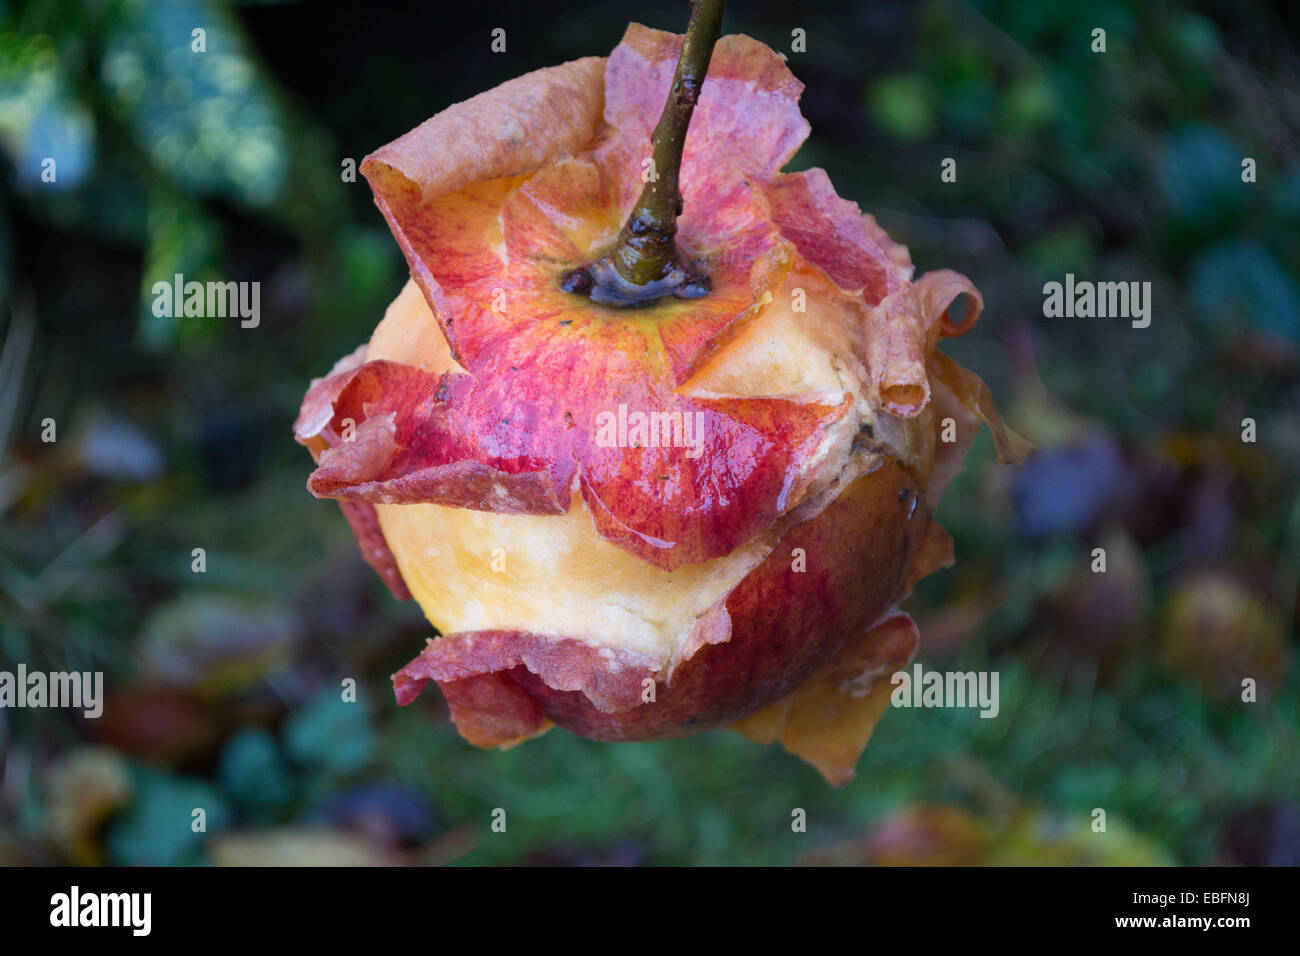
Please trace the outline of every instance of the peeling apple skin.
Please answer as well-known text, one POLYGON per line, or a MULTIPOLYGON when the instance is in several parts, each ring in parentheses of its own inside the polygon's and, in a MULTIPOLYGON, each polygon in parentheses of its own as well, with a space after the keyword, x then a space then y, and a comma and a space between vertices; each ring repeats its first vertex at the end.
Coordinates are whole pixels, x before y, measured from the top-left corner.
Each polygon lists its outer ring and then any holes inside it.
POLYGON ((728 726, 759 742, 780 742, 838 786, 846 783, 889 698, 888 675, 916 654, 916 623, 895 608, 918 579, 953 561, 953 543, 930 516, 983 422, 990 427, 1000 460, 1019 461, 1030 446, 1003 425, 984 382, 935 350, 940 339, 968 331, 983 307, 971 281, 946 269, 913 278, 911 256, 816 169, 780 174, 810 130, 797 105, 802 86, 775 52, 749 37, 723 37, 717 45, 683 157, 678 245, 712 280, 711 294, 624 313, 563 290, 560 276, 605 254, 642 187, 636 172, 668 89, 683 38, 633 24, 613 54, 540 70, 448 109, 364 160, 361 166, 413 276, 366 345, 311 385, 294 432, 318 461, 309 490, 340 501, 366 558, 399 598, 413 596, 444 634, 392 678, 402 706, 436 681, 463 738, 478 747, 509 747, 557 725, 601 741, 657 741, 728 726), (690 456, 676 443, 600 438, 601 419, 625 408, 700 423, 690 456), (513 542, 520 562, 478 570, 479 544, 513 542), (957 442, 936 441, 936 424, 948 417, 958 426, 957 442), (948 308, 963 295, 969 307, 955 320, 948 308))
POLYGON ((879 468, 859 478, 816 518, 787 530, 772 553, 725 598, 726 617, 730 617, 730 640, 703 644, 667 681, 656 684, 654 701, 622 712, 603 713, 581 692, 555 690, 522 666, 505 673, 535 700, 552 722, 578 735, 601 741, 641 741, 674 738, 728 725, 787 695, 822 667, 832 663, 847 643, 871 627, 901 596, 910 563, 924 535, 929 513, 919 502, 920 482, 906 467, 888 459, 879 468), (794 571, 794 551, 803 548, 807 569, 794 571))

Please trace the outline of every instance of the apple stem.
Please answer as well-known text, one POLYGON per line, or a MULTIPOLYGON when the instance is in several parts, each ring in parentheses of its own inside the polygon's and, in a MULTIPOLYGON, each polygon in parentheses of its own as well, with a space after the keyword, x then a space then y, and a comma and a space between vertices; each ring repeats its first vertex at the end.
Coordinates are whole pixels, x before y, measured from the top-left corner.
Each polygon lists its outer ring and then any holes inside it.
POLYGON ((725 0, 695 0, 669 94, 652 137, 652 173, 621 232, 612 257, 615 268, 624 279, 640 287, 664 277, 676 261, 676 220, 682 209, 679 176, 686 134, 705 79, 714 47, 720 35, 725 0))
POLYGON ((714 48, 720 35, 725 0, 692 0, 692 11, 670 91, 651 139, 652 173, 624 225, 614 249, 604 260, 565 274, 561 287, 600 301, 629 305, 645 304, 665 294, 694 299, 712 290, 709 276, 689 273, 681 264, 675 240, 677 218, 682 210, 679 174, 688 127, 703 86, 714 48))

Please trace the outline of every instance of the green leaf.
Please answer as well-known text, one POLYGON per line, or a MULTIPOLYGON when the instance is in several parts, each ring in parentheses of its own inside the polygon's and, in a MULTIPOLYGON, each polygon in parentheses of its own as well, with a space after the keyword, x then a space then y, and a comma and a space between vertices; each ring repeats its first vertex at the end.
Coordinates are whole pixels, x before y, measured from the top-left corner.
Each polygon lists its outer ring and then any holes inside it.
POLYGON ((249 810, 254 818, 265 817, 271 812, 283 808, 293 798, 294 784, 292 774, 279 749, 273 736, 262 727, 245 728, 232 736, 223 750, 218 771, 218 778, 224 791, 238 804, 249 810))
POLYGON ((1167 141, 1161 159, 1162 178, 1170 212, 1178 219, 1202 224, 1216 222, 1229 217, 1245 203, 1247 196, 1241 178, 1241 161, 1246 152, 1218 129, 1207 125, 1195 125, 1182 130, 1167 141))
POLYGON ((1261 241, 1244 239, 1226 239, 1213 246, 1193 263, 1191 274, 1191 294, 1196 315, 1202 322, 1221 326, 1234 323, 1300 341, 1300 286, 1281 266, 1261 241))
POLYGON ((136 797, 124 815, 112 824, 107 836, 107 845, 112 863, 121 866, 174 866, 201 862, 201 848, 207 833, 224 828, 230 821, 229 809, 214 789, 205 782, 144 768, 134 768, 132 774, 136 797), (195 809, 204 810, 206 832, 195 832, 195 809))
POLYGON ((290 145, 284 131, 284 119, 236 21, 221 7, 202 0, 131 0, 121 5, 122 16, 116 20, 106 43, 101 81, 154 164, 184 189, 197 195, 222 195, 246 206, 265 208, 276 202, 288 180, 290 145), (202 52, 194 50, 196 29, 204 30, 202 52))
POLYGON ((868 110, 872 118, 887 134, 904 141, 921 141, 933 136, 937 128, 937 114, 934 95, 929 79, 917 73, 898 73, 879 78, 869 89, 867 99, 868 110))
POLYGON ((290 717, 283 730, 285 749, 293 760, 301 766, 340 775, 357 771, 369 763, 374 752, 375 744, 371 721, 371 710, 368 698, 358 689, 356 702, 343 701, 340 689, 327 687, 310 700, 303 709, 290 717))

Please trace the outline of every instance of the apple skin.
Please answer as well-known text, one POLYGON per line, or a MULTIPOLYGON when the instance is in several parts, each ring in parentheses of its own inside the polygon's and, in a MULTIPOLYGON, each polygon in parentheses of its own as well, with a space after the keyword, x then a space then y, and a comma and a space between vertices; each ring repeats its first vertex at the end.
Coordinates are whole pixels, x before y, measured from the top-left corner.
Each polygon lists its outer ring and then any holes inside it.
POLYGON ((867 631, 899 598, 930 516, 918 503, 920 487, 917 477, 895 461, 887 460, 874 471, 859 477, 817 517, 788 529, 770 555, 724 599, 724 613, 706 615, 694 636, 704 641, 695 654, 678 666, 670 681, 656 685, 654 703, 612 713, 600 711, 583 693, 555 690, 526 668, 511 671, 512 679, 537 700, 553 723, 582 736, 609 741, 665 739, 727 726, 790 694, 819 668, 836 659, 849 641, 867 631), (795 570, 797 549, 803 550, 803 570, 795 570))
POLYGON ((619 383, 636 408, 667 409, 698 422, 709 437, 697 459, 670 447, 600 447, 593 438, 598 414, 619 404, 589 382, 594 370, 582 350, 569 348, 551 367, 553 382, 541 382, 537 373, 475 377, 446 371, 437 376, 420 367, 384 360, 368 361, 319 381, 309 393, 299 429, 318 428, 308 441, 321 441, 320 464, 307 483, 314 494, 352 501, 392 504, 426 502, 505 513, 558 514, 567 510, 569 488, 576 476, 602 536, 646 561, 668 570, 728 554, 770 527, 805 491, 817 472, 810 466, 828 430, 848 409, 847 394, 836 403, 798 402, 783 398, 695 398, 675 394, 646 377, 630 375, 619 383))

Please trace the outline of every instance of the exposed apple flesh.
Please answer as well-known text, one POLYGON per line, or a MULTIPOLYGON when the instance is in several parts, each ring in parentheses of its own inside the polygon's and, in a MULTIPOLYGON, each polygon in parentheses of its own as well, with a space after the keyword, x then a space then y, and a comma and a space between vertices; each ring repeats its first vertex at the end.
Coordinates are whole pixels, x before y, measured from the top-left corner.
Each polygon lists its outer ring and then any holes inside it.
POLYGON ((687 643, 696 648, 655 691, 654 702, 615 712, 604 712, 584 693, 556 690, 525 667, 511 673, 515 680, 541 704, 552 721, 581 735, 604 740, 640 740, 670 737, 731 724, 793 691, 817 669, 831 663, 850 640, 867 631, 897 600, 929 516, 917 505, 918 481, 896 462, 888 461, 856 480, 818 516, 787 531, 763 563, 727 595, 720 610, 702 618, 687 643))

